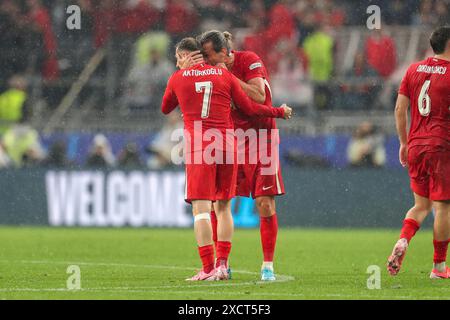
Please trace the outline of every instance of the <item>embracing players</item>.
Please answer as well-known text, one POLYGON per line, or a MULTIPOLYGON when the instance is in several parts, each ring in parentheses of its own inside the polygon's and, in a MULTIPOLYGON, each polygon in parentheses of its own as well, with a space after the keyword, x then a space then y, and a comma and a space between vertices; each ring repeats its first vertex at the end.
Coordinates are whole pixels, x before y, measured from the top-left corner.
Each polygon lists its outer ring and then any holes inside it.
POLYGON ((435 55, 425 60, 412 64, 407 71, 401 83, 395 110, 396 124, 400 142, 399 157, 401 164, 408 169, 411 188, 414 194, 415 204, 408 212, 404 221, 400 236, 388 261, 388 270, 391 275, 397 275, 400 270, 409 242, 419 228, 423 221, 433 208, 435 213, 434 228, 434 264, 429 278, 450 278, 450 269, 445 265, 450 234, 450 26, 437 28, 431 35, 430 43, 435 55), (409 105, 411 122, 409 132, 407 136, 407 113, 409 105))
MULTIPOLYGON (((285 193, 279 162, 278 147, 279 137, 274 118, 257 118, 243 113, 238 109, 232 111, 232 115, 235 128, 244 130, 254 129, 260 138, 261 132, 266 131, 268 137, 264 145, 258 145, 259 150, 271 150, 271 158, 276 160, 268 164, 259 158, 256 163, 239 164, 237 188, 237 195, 247 197, 251 195, 256 200, 256 204, 260 217, 260 231, 263 255, 263 261, 261 269, 261 280, 266 281, 276 280, 273 265, 273 261, 278 229, 277 217, 275 203, 275 197, 285 193), (272 148, 275 143, 276 149, 272 148)), ((268 106, 272 106, 272 95, 267 72, 261 59, 254 53, 250 51, 235 51, 231 49, 231 33, 213 30, 204 33, 197 38, 202 48, 202 53, 208 63, 212 65, 224 64, 229 71, 237 77, 244 92, 254 101, 268 106)), ((250 145, 246 143, 241 149, 245 154, 245 158, 249 159, 252 153, 250 145)), ((214 222, 214 211, 211 215, 214 222)))
MULTIPOLYGON (((207 280, 228 280, 228 258, 231 248, 231 240, 233 232, 233 225, 230 200, 235 196, 237 175, 236 150, 234 131, 234 127, 231 117, 231 106, 232 100, 244 114, 253 117, 267 117, 290 118, 292 110, 286 106, 279 108, 253 103, 242 90, 238 80, 228 70, 199 62, 188 68, 175 72, 169 79, 161 106, 163 114, 168 114, 179 105, 183 114, 185 143, 184 153, 186 164, 186 201, 192 203, 194 219, 194 227, 199 253, 202 263, 202 269, 198 274, 188 280, 194 281, 207 280), (217 211, 217 259, 214 265, 214 252, 210 215, 211 205, 215 200, 217 211), (214 150, 210 151, 213 144, 214 150)), ((177 66, 190 53, 199 49, 197 41, 193 38, 186 38, 176 45, 177 66)))

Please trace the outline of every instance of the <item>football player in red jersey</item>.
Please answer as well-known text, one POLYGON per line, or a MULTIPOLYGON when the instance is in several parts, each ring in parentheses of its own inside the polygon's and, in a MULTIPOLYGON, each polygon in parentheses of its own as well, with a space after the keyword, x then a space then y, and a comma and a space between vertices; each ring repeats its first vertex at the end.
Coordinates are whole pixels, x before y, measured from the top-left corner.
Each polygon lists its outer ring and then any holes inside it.
MULTIPOLYGON (((266 282, 275 280, 273 261, 278 229, 277 217, 275 203, 275 197, 285 193, 278 156, 278 132, 275 119, 253 117, 245 114, 236 109, 232 111, 232 115, 235 128, 244 130, 253 129, 260 135, 264 131, 268 133, 267 145, 258 145, 259 150, 271 150, 272 159, 276 159, 274 163, 265 163, 260 159, 255 163, 239 164, 238 173, 237 196, 251 196, 256 200, 256 204, 260 217, 260 231, 263 255, 263 261, 261 269, 261 279, 266 282), (277 145, 273 149, 273 143, 277 145)), ((223 64, 237 77, 242 88, 249 97, 254 101, 268 106, 272 105, 272 94, 266 69, 261 59, 254 53, 250 51, 231 51, 231 33, 213 30, 204 33, 197 38, 202 47, 202 53, 209 64, 214 65, 223 64)), ((245 154, 245 158, 249 159, 251 152, 247 142, 242 148, 245 154)), ((214 211, 211 215, 214 223, 214 211)))
MULTIPOLYGON (((231 102, 234 101, 239 107, 241 111, 250 116, 267 117, 290 118, 292 110, 286 106, 275 108, 264 105, 259 105, 251 101, 242 90, 237 79, 227 70, 202 63, 198 63, 188 68, 176 71, 170 78, 166 88, 161 107, 164 114, 168 114, 180 105, 184 121, 186 173, 186 201, 192 203, 194 219, 194 228, 200 257, 202 261, 202 270, 196 275, 188 280, 194 281, 205 280, 223 280, 228 279, 228 256, 231 249, 231 241, 233 230, 230 201, 235 195, 235 189, 237 176, 236 151, 233 123, 231 117, 231 102), (218 234, 216 263, 214 266, 214 253, 211 223, 210 218, 210 210, 214 200, 217 205, 218 234), (214 145, 214 152, 209 152, 211 145, 214 145)), ((177 64, 190 53, 198 49, 198 44, 194 38, 184 38, 176 47, 177 64)))
POLYGON ((401 83, 395 109, 396 126, 400 142, 399 157, 400 162, 403 166, 408 168, 411 188, 414 194, 415 204, 406 214, 400 236, 388 261, 387 267, 390 275, 397 275, 401 267, 409 242, 419 228, 422 223, 433 207, 435 212, 434 229, 434 263, 430 278, 450 278, 450 270, 446 265, 446 259, 450 233, 450 26, 437 28, 430 37, 430 44, 436 56, 412 64, 408 69, 401 83), (410 105, 410 129, 407 135, 407 114, 410 105))

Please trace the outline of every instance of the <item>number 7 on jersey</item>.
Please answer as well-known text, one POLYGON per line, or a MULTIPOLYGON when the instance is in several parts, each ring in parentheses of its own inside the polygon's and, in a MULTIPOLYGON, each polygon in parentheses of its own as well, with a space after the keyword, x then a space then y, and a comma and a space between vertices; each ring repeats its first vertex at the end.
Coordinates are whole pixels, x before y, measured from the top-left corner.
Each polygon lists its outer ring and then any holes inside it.
POLYGON ((202 107, 201 118, 203 119, 208 118, 209 114, 210 106, 210 102, 212 93, 213 83, 210 81, 207 81, 203 82, 195 82, 195 88, 197 93, 201 93, 204 92, 202 107))

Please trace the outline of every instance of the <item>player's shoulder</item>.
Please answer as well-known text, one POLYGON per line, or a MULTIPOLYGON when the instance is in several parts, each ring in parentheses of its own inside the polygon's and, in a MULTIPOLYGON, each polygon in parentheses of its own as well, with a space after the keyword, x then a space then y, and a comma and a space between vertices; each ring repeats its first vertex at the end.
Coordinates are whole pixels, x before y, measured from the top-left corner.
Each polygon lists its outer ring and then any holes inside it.
POLYGON ((428 64, 429 62, 429 58, 424 59, 419 61, 416 61, 410 64, 409 69, 413 69, 419 67, 417 66, 428 64))
POLYGON ((234 51, 234 54, 242 59, 253 59, 260 60, 260 58, 255 52, 251 51, 234 51))
POLYGON ((422 65, 424 65, 427 61, 427 59, 425 59, 423 60, 417 61, 410 63, 408 67, 406 68, 405 77, 406 78, 410 78, 413 73, 417 71, 419 66, 422 65))
POLYGON ((168 80, 168 83, 170 83, 174 81, 176 81, 176 79, 180 77, 182 74, 183 69, 175 70, 171 75, 168 80))
POLYGON ((446 74, 447 69, 450 65, 450 62, 432 57, 427 58, 416 62, 411 63, 407 70, 406 75, 411 75, 417 73, 433 73, 446 74))
POLYGON ((262 62, 261 59, 255 52, 251 51, 234 51, 235 57, 235 59, 241 62, 242 64, 247 65, 257 63, 259 63, 259 66, 262 66, 262 62))

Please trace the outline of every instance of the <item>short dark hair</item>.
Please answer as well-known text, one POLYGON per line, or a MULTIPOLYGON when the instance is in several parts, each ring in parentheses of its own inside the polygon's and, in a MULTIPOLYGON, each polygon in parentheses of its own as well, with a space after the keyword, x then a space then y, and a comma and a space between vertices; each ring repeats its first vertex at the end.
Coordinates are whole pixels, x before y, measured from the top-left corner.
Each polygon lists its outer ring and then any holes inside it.
POLYGON ((175 50, 180 50, 192 52, 198 50, 199 50, 199 45, 196 39, 191 37, 188 37, 184 38, 179 42, 177 44, 175 48, 177 49, 175 50))
POLYGON ((430 44, 435 54, 440 54, 444 53, 445 49, 446 49, 447 43, 450 39, 450 26, 441 26, 434 30, 430 38, 430 44))
POLYGON ((213 30, 205 32, 197 37, 197 40, 201 47, 202 46, 208 42, 212 42, 213 48, 215 52, 220 52, 224 47, 227 51, 227 53, 230 53, 231 49, 231 33, 227 32, 228 31, 222 32, 216 30, 213 30))

